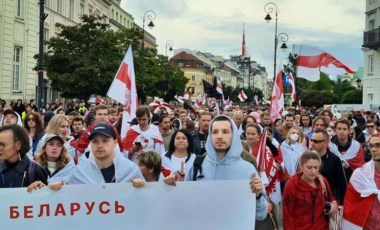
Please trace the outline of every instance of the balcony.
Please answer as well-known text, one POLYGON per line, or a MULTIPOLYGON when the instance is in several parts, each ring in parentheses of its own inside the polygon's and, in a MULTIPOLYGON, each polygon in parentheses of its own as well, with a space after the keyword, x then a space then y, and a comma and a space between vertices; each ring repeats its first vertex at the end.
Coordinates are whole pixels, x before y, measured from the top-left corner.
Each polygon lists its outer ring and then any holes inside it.
POLYGON ((363 32, 363 43, 362 47, 364 47, 376 50, 380 47, 380 28, 379 28, 372 30, 363 32))

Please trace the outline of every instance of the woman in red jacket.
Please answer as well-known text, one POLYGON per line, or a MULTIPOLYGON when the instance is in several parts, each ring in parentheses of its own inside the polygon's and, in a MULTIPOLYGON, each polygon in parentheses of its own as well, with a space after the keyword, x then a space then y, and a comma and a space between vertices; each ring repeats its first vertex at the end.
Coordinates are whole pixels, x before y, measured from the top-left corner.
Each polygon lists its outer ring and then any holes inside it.
POLYGON ((320 156, 316 153, 308 150, 300 156, 299 163, 300 172, 293 176, 287 183, 283 195, 283 212, 284 230, 311 230, 328 230, 328 215, 334 213, 337 209, 337 202, 333 196, 327 180, 321 176, 319 173, 321 162, 320 156))

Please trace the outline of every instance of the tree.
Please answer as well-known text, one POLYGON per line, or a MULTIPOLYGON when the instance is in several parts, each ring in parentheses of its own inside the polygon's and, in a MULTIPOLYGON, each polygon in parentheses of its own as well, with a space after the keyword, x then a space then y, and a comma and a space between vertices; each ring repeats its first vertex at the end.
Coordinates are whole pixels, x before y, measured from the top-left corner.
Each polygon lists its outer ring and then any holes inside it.
POLYGON ((334 104, 338 101, 338 97, 335 95, 330 91, 322 90, 323 91, 315 90, 308 90, 303 93, 303 94, 301 98, 302 100, 302 104, 303 106, 320 108, 321 106, 322 108, 324 104, 334 104))
POLYGON ((148 48, 142 49, 141 42, 143 35, 141 30, 136 28, 119 31, 115 31, 111 30, 109 25, 103 22, 103 17, 89 16, 85 15, 81 17, 82 23, 74 26, 66 26, 62 24, 56 24, 60 31, 57 36, 50 39, 47 43, 49 49, 46 55, 46 62, 47 72, 52 85, 56 89, 61 92, 63 97, 87 99, 93 94, 105 96, 127 49, 131 45, 133 50, 136 80, 138 90, 144 88, 146 95, 162 95, 162 92, 158 92, 152 85, 168 76, 169 83, 169 87, 183 92, 187 81, 182 71, 177 68, 166 66, 164 75, 162 64, 163 57, 157 56, 157 50, 148 48), (144 72, 141 71, 144 66, 144 72))
MULTIPOLYGON (((336 84, 334 85, 333 90, 334 94, 337 95, 339 99, 340 99, 338 103, 345 103, 347 102, 343 102, 343 96, 344 96, 346 92, 351 91, 356 89, 355 87, 351 86, 349 82, 348 81, 344 81, 338 80, 336 84)), ((361 96, 360 99, 361 101, 361 96)))
POLYGON ((355 89, 348 91, 344 93, 340 102, 340 103, 349 104, 362 104, 362 99, 363 93, 361 89, 355 89))

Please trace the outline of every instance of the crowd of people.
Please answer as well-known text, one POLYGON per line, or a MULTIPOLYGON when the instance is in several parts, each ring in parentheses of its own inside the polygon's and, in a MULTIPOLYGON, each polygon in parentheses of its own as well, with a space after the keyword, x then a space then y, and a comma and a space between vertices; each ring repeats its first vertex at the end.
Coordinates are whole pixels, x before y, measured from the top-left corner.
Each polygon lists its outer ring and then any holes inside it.
POLYGON ((38 111, 32 99, 28 105, 18 100, 9 107, 1 102, 0 115, 0 188, 26 187, 29 192, 47 185, 54 190, 74 184, 131 183, 138 188, 149 182, 161 182, 173 186, 182 181, 202 181, 247 179, 256 198, 256 229, 274 229, 280 225, 287 229, 329 229, 329 217, 343 209, 342 229, 376 229, 380 204, 380 127, 379 114, 372 111, 353 111, 342 114, 326 109, 315 109, 303 108, 299 111, 289 107, 274 121, 266 106, 257 106, 253 108, 236 106, 225 110, 205 106, 198 109, 178 105, 171 109, 164 107, 154 111, 148 106, 139 106, 135 112, 136 118, 131 121, 122 121, 123 108, 116 105, 99 104, 86 106, 84 102, 66 104, 59 100, 38 111), (129 127, 125 135, 121 131, 123 123, 129 127))

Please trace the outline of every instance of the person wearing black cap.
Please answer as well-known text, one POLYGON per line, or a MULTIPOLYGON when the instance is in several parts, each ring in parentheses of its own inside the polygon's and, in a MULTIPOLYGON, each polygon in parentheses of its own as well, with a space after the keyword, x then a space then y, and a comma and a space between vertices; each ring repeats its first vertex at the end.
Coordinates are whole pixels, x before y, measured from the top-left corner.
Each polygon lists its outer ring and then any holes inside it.
POLYGON ((99 124, 94 127, 89 136, 91 150, 88 155, 88 160, 85 155, 83 155, 74 171, 69 179, 69 184, 88 184, 111 183, 130 182, 131 180, 135 187, 140 187, 145 183, 141 172, 138 166, 126 158, 124 156, 117 147, 116 132, 112 126, 102 123, 104 124, 99 124))

